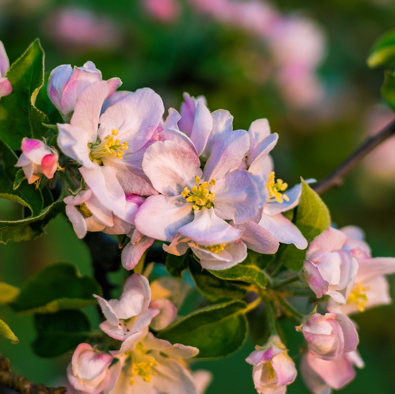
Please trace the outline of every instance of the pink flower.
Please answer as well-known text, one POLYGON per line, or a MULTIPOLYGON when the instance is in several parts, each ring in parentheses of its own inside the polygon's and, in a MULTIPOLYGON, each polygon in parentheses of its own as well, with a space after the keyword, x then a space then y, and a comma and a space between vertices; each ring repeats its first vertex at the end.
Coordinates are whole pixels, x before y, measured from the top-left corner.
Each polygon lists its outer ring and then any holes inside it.
POLYGON ((342 250, 348 241, 347 235, 338 230, 332 228, 328 228, 311 242, 306 254, 306 259, 304 263, 304 269, 307 280, 310 287, 315 293, 318 298, 327 295, 339 304, 345 304, 352 288, 354 284, 354 280, 358 270, 358 263, 355 257, 349 252, 342 250))
POLYGON ((323 315, 316 313, 308 317, 307 321, 301 326, 296 329, 302 332, 308 344, 309 351, 316 356, 324 360, 332 360, 339 357, 344 352, 350 352, 355 350, 359 341, 357 332, 353 322, 345 315, 338 313, 327 313, 323 315))
POLYGON ((0 43, 0 98, 9 95, 12 91, 12 86, 9 80, 3 76, 7 73, 7 72, 10 66, 9 64, 9 60, 7 55, 3 44, 1 40, 0 43))
POLYGON ((43 142, 38 140, 23 138, 21 146, 22 154, 15 165, 17 167, 22 167, 29 184, 32 184, 44 175, 49 179, 52 179, 58 167, 58 153, 54 148, 50 148, 43 142))
POLYGON ((111 352, 115 357, 119 358, 118 363, 114 364, 110 369, 115 381, 114 389, 110 390, 106 390, 106 394, 124 394, 139 393, 156 394, 157 392, 164 393, 174 393, 199 394, 198 388, 194 378, 189 370, 186 366, 186 361, 198 354, 199 350, 194 347, 177 344, 172 345, 170 342, 156 338, 153 334, 146 331, 141 335, 133 336, 127 339, 122 345, 120 350, 111 352))
POLYGON ((138 334, 149 326, 153 318, 159 314, 161 310, 149 308, 151 300, 151 293, 148 280, 143 276, 139 274, 132 274, 125 283, 122 295, 120 296, 119 300, 113 300, 107 301, 96 295, 95 296, 98 300, 103 313, 107 320, 100 324, 100 329, 113 338, 121 341, 125 341, 130 337, 138 334))
POLYGON ((349 353, 344 353, 343 355, 336 359, 328 361, 314 356, 312 353, 308 352, 303 356, 301 364, 301 374, 304 381, 309 390, 315 394, 330 394, 332 388, 333 389, 338 390, 342 388, 354 379, 356 374, 355 372, 354 365, 359 368, 363 368, 364 364, 357 351, 354 351, 349 353))
POLYGON ((148 197, 136 215, 136 226, 138 230, 149 237, 164 241, 172 241, 177 232, 197 242, 201 245, 210 246, 222 244, 234 239, 235 230, 224 220, 232 220, 236 223, 241 223, 256 216, 260 204, 254 178, 244 170, 238 170, 249 147, 249 136, 244 130, 229 131, 225 138, 217 138, 213 144, 209 157, 202 171, 198 152, 203 152, 207 147, 207 142, 212 128, 206 128, 214 123, 210 113, 205 111, 203 106, 198 105, 203 110, 197 117, 195 113, 191 141, 199 141, 199 149, 193 144, 180 144, 173 141, 159 141, 152 144, 145 152, 142 163, 142 168, 154 187, 161 194, 148 197), (156 221, 146 220, 150 217, 155 217, 156 221))
MULTIPOLYGON (((94 195, 91 189, 86 189, 73 196, 69 196, 64 199, 66 206, 66 214, 73 226, 75 232, 78 238, 85 238, 87 231, 94 232, 103 231, 108 234, 127 234, 131 232, 133 227, 134 217, 141 203, 132 196, 126 196, 125 215, 125 221, 113 214, 112 210, 103 205, 99 199, 94 195)), ((140 196, 136 199, 142 199, 140 196)))
POLYGON ((286 191, 288 185, 279 179, 275 180, 275 174, 273 165, 273 161, 270 155, 271 150, 275 147, 278 139, 278 133, 271 134, 269 124, 267 119, 258 119, 251 124, 248 132, 250 137, 251 145, 245 163, 245 165, 249 172, 259 179, 258 184, 263 207, 261 212, 255 220, 258 225, 264 229, 278 242, 289 244, 293 244, 300 249, 305 249, 307 246, 307 241, 296 226, 289 220, 282 215, 282 213, 295 207, 298 205, 301 193, 301 187, 300 183, 288 191, 286 191))
POLYGON ((98 351, 89 344, 83 343, 78 346, 73 355, 72 360, 68 367, 67 372, 69 383, 79 392, 94 394, 98 394, 108 387, 110 383, 111 375, 110 371, 108 368, 113 360, 113 356, 98 351))
POLYGON ((351 290, 345 305, 339 305, 333 300, 329 300, 328 307, 331 311, 339 309, 342 313, 349 314, 363 312, 367 309, 375 306, 387 304, 391 302, 389 291, 389 285, 385 275, 391 274, 395 273, 395 258, 384 257, 372 258, 370 247, 364 240, 364 234, 362 230, 355 226, 348 226, 339 230, 348 235, 349 239, 344 247, 345 250, 351 253, 358 262, 359 268, 354 281, 354 285, 351 290))
POLYGON ((58 144, 64 154, 75 160, 82 165, 80 171, 85 181, 102 203, 113 211, 120 218, 125 220, 125 210, 126 198, 124 194, 131 194, 148 195, 156 193, 141 169, 141 158, 146 148, 161 122, 164 110, 161 98, 150 89, 140 89, 134 93, 124 92, 116 93, 108 100, 114 89, 114 80, 96 82, 88 86, 78 98, 70 124, 58 124, 58 144), (124 192, 118 194, 119 184, 124 192))
MULTIPOLYGON (((76 67, 72 68, 71 65, 62 65, 55 68, 51 73, 48 85, 48 95, 51 101, 54 105, 64 117, 66 120, 70 119, 71 115, 74 110, 78 98, 87 87, 95 82, 102 80, 102 76, 101 71, 97 69, 93 62, 88 61, 81 67, 76 67)), ((120 80, 115 78, 110 81, 112 81, 111 85, 114 90, 120 85, 120 80)), ((109 96, 113 93, 109 92, 109 96)))
POLYGON ((180 6, 177 0, 141 0, 143 7, 148 14, 154 18, 160 21, 165 22, 173 22, 179 17, 180 11, 180 6))
POLYGON ((287 349, 285 347, 282 343, 279 337, 272 336, 264 347, 256 346, 256 350, 252 352, 246 360, 249 364, 253 365, 253 377, 255 388, 259 394, 284 394, 286 391, 286 386, 290 384, 295 380, 297 373, 295 365, 293 361, 288 355, 287 349))

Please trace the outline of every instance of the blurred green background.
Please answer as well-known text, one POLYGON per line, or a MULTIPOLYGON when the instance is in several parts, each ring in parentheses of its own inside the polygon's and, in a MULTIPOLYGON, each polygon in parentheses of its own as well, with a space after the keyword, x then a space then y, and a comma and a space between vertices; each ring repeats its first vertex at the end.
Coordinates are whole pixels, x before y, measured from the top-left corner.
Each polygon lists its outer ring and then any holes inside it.
MULTIPOLYGON (((380 87, 383 80, 383 70, 370 70, 365 62, 372 44, 379 36, 395 26, 395 2, 388 0, 329 0, 318 2, 303 0, 272 1, 271 8, 282 18, 304 17, 312 21, 320 31, 324 56, 313 71, 323 91, 322 97, 306 105, 300 105, 300 96, 312 87, 302 85, 291 96, 283 93, 289 88, 286 81, 279 82, 280 67, 276 61, 274 40, 251 31, 249 22, 231 23, 201 12, 189 2, 177 0, 175 11, 166 17, 156 14, 137 0, 104 1, 0 0, 0 37, 6 48, 11 62, 15 61, 35 38, 39 37, 46 53, 46 68, 48 72, 60 64, 81 65, 91 59, 102 72, 105 79, 118 75, 123 81, 123 89, 130 90, 148 86, 157 91, 163 98, 166 107, 179 108, 184 90, 193 95, 206 95, 210 110, 227 109, 235 116, 234 127, 247 129, 253 120, 264 117, 268 118, 273 132, 279 133, 281 139, 273 153, 277 175, 293 186, 300 177, 322 179, 353 151, 366 136, 377 131, 392 119, 392 114, 380 102, 380 87)), ((347 179, 343 187, 326 193, 323 197, 330 209, 334 225, 356 224, 364 229, 375 256, 395 256, 394 230, 395 176, 395 140, 390 140, 367 158, 347 179)), ((75 263, 83 274, 91 274, 89 255, 84 243, 77 239, 65 217, 59 217, 48 225, 47 234, 34 241, 17 244, 0 245, 0 280, 18 286, 49 263, 63 260, 75 263)), ((344 393, 394 393, 393 377, 395 346, 395 306, 385 306, 354 317, 360 328, 360 352, 366 364, 365 369, 358 371, 358 378, 344 389, 344 393)), ((12 345, 0 337, 0 352, 11 359, 13 370, 35 381, 54 385, 65 383, 65 367, 69 361, 69 355, 54 359, 41 359, 34 355, 30 347, 34 334, 31 316, 15 316, 9 309, 1 307, 0 317, 8 323, 20 340, 19 345, 12 345)), ((207 393, 254 394, 250 366, 243 361, 255 345, 249 341, 236 354, 224 360, 195 363, 194 368, 206 368, 214 372, 214 380, 207 393)), ((288 322, 283 327, 289 339, 288 345, 297 362, 301 337, 288 322)), ((0 200, 0 219, 5 220, 18 216, 20 208, 5 200, 0 200)), ((288 389, 290 394, 308 392, 299 377, 288 389)), ((296 41, 292 51, 298 52, 304 44, 296 41)), ((94 308, 89 311, 94 324, 98 323, 94 308)), ((395 280, 389 279, 394 290, 395 280)))

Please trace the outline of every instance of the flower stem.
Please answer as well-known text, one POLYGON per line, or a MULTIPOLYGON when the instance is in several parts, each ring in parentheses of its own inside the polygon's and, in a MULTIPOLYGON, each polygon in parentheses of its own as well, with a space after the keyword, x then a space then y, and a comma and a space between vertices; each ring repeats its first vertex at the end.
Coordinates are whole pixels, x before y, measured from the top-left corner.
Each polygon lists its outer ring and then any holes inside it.
POLYGON ((291 317, 292 317, 299 325, 304 317, 305 316, 298 311, 281 296, 277 294, 276 297, 281 307, 286 314, 291 317))
POLYGON ((295 277, 288 278, 282 281, 280 281, 276 283, 274 283, 273 288, 274 289, 278 289, 282 287, 287 286, 287 285, 298 281, 299 280, 299 276, 293 276, 295 277))
POLYGON ((265 303, 265 310, 267 318, 269 328, 271 335, 278 335, 276 325, 276 319, 275 314, 272 303, 268 297, 263 296, 262 298, 265 303))

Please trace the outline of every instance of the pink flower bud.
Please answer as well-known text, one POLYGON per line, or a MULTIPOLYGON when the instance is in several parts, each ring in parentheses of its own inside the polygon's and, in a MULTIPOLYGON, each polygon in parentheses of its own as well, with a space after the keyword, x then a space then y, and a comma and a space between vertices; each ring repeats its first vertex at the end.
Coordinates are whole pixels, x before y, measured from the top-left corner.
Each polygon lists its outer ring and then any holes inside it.
POLYGON ((9 60, 4 47, 3 43, 0 41, 0 98, 9 95, 12 91, 12 86, 10 82, 7 78, 4 77, 9 68, 9 60))
POLYGON ((318 298, 327 295, 331 297, 337 302, 341 304, 345 304, 354 283, 354 279, 358 270, 358 263, 354 256, 349 252, 342 250, 348 241, 348 236, 338 230, 332 228, 328 228, 311 242, 306 254, 306 259, 304 263, 304 271, 309 285, 318 298))
POLYGON ((58 154, 56 150, 45 145, 45 143, 41 141, 32 139, 24 138, 21 145, 22 154, 15 166, 18 167, 22 167, 29 184, 33 183, 39 179, 44 174, 48 179, 52 179, 58 167, 58 154))
POLYGON ((176 20, 179 16, 180 12, 180 5, 177 0, 142 0, 142 5, 147 13, 154 18, 160 21, 165 22, 172 22, 176 20))
POLYGON ((285 386, 290 384, 295 380, 297 373, 294 362, 287 354, 287 350, 281 341, 279 337, 272 336, 264 347, 256 346, 256 350, 252 352, 246 360, 249 364, 253 365, 253 377, 255 388, 259 394, 270 392, 281 392, 276 390, 284 389, 281 393, 285 392, 286 387, 285 386))
POLYGON ((111 377, 110 371, 108 368, 113 360, 113 356, 98 351, 88 344, 83 343, 78 346, 73 355, 72 360, 68 367, 67 372, 69 382, 75 389, 81 392, 93 394, 97 394, 101 392, 109 385, 111 377))
POLYGON ((344 352, 354 351, 359 341, 357 332, 353 323, 346 315, 334 313, 326 313, 324 316, 317 313, 310 316, 302 326, 296 329, 302 331, 308 344, 309 351, 317 357, 326 360, 331 360, 337 358, 344 352))

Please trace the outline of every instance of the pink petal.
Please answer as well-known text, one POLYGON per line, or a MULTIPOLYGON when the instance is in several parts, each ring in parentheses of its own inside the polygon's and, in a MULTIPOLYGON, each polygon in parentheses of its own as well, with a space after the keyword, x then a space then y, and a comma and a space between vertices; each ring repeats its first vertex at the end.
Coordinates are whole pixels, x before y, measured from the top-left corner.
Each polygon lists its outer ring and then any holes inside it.
POLYGON ((337 319, 335 320, 339 321, 341 327, 343 332, 344 338, 344 352, 350 352, 355 350, 359 343, 359 337, 354 323, 345 315, 341 314, 337 314, 337 319))
POLYGON ((45 156, 44 156, 41 163, 42 172, 48 179, 52 179, 57 169, 58 163, 58 156, 55 154, 49 154, 45 156))
POLYGON ((62 98, 63 90, 67 82, 71 77, 73 73, 73 69, 72 69, 71 65, 61 65, 52 70, 49 78, 48 89, 48 95, 54 105, 59 109, 61 109, 61 102, 62 98))
POLYGON ((179 229, 178 232, 193 241, 200 245, 208 246, 231 242, 240 238, 241 230, 236 229, 223 220, 217 217, 213 208, 208 209, 203 207, 202 209, 194 212, 194 220, 179 229))
POLYGON ((178 256, 184 255, 189 248, 189 244, 190 240, 182 235, 178 234, 173 238, 173 239, 170 245, 163 244, 163 250, 168 253, 178 256))
POLYGON ((10 82, 7 78, 1 77, 0 78, 0 98, 3 97, 8 96, 12 91, 12 86, 10 82))
POLYGON ((155 317, 153 319, 150 326, 153 330, 158 331, 163 329, 170 325, 173 322, 177 315, 177 309, 173 303, 169 300, 165 298, 160 298, 152 301, 151 300, 150 307, 151 308, 160 310, 160 313, 155 317))
POLYGON ((317 267, 309 261, 304 261, 304 267, 306 278, 310 288, 311 288, 318 298, 320 298, 327 293, 329 285, 328 282, 323 279, 317 267))
POLYGON ((168 197, 160 195, 156 195, 147 198, 147 199, 142 205, 136 215, 135 222, 136 228, 142 233, 149 237, 164 241, 171 241, 181 227, 192 221, 194 217, 193 216, 191 204, 184 202, 186 199, 175 197, 168 197))
POLYGON ((387 275, 395 273, 395 258, 385 257, 378 257, 380 258, 364 259, 358 259, 359 269, 356 278, 356 282, 363 282, 376 276, 387 275))
POLYGON ((10 66, 8 57, 4 47, 4 45, 1 40, 0 43, 0 76, 3 75, 5 75, 8 70, 10 66))
POLYGON ((77 237, 81 239, 84 238, 87 232, 87 225, 83 216, 73 205, 67 204, 65 209, 67 217, 72 224, 77 237))
POLYGON ((275 372, 277 379, 277 386, 287 385, 291 383, 295 380, 297 373, 294 361, 285 353, 282 353, 273 358, 272 362, 272 366, 275 372))
POLYGON ((213 128, 213 119, 210 112, 207 108, 204 103, 198 102, 195 109, 194 114, 193 121, 193 125, 190 137, 196 148, 198 155, 202 153, 205 147, 211 131, 213 128))
POLYGON ((124 292, 135 291, 139 292, 143 296, 143 300, 142 309, 143 310, 147 309, 151 299, 151 290, 148 279, 143 275, 137 274, 135 273, 130 276, 124 285, 124 292))
POLYGON ((202 173, 200 167, 200 161, 198 156, 194 153, 192 149, 187 149, 185 146, 179 145, 172 141, 158 141, 150 146, 146 151, 142 163, 142 167, 145 173, 148 177, 156 190, 163 194, 172 196, 181 194, 185 187, 193 188, 195 181, 195 176, 201 177, 202 173))
POLYGON ((329 252, 342 250, 346 244, 348 240, 348 236, 340 231, 330 227, 319 235, 311 242, 306 254, 306 258, 309 259, 317 252, 329 252))
POLYGON ((253 152, 249 157, 249 161, 250 165, 248 169, 249 172, 255 175, 267 176, 268 175, 264 172, 265 168, 264 164, 270 152, 275 146, 278 140, 278 134, 274 133, 269 136, 257 146, 253 152))
POLYGON ((315 394, 331 394, 331 389, 325 382, 309 365, 307 359, 307 352, 302 358, 300 369, 301 374, 304 381, 306 385, 311 392, 315 394))
POLYGON ((122 252, 121 258, 123 267, 128 270, 134 269, 147 249, 153 244, 154 240, 155 239, 144 236, 137 242, 132 244, 132 240, 126 245, 122 252))

